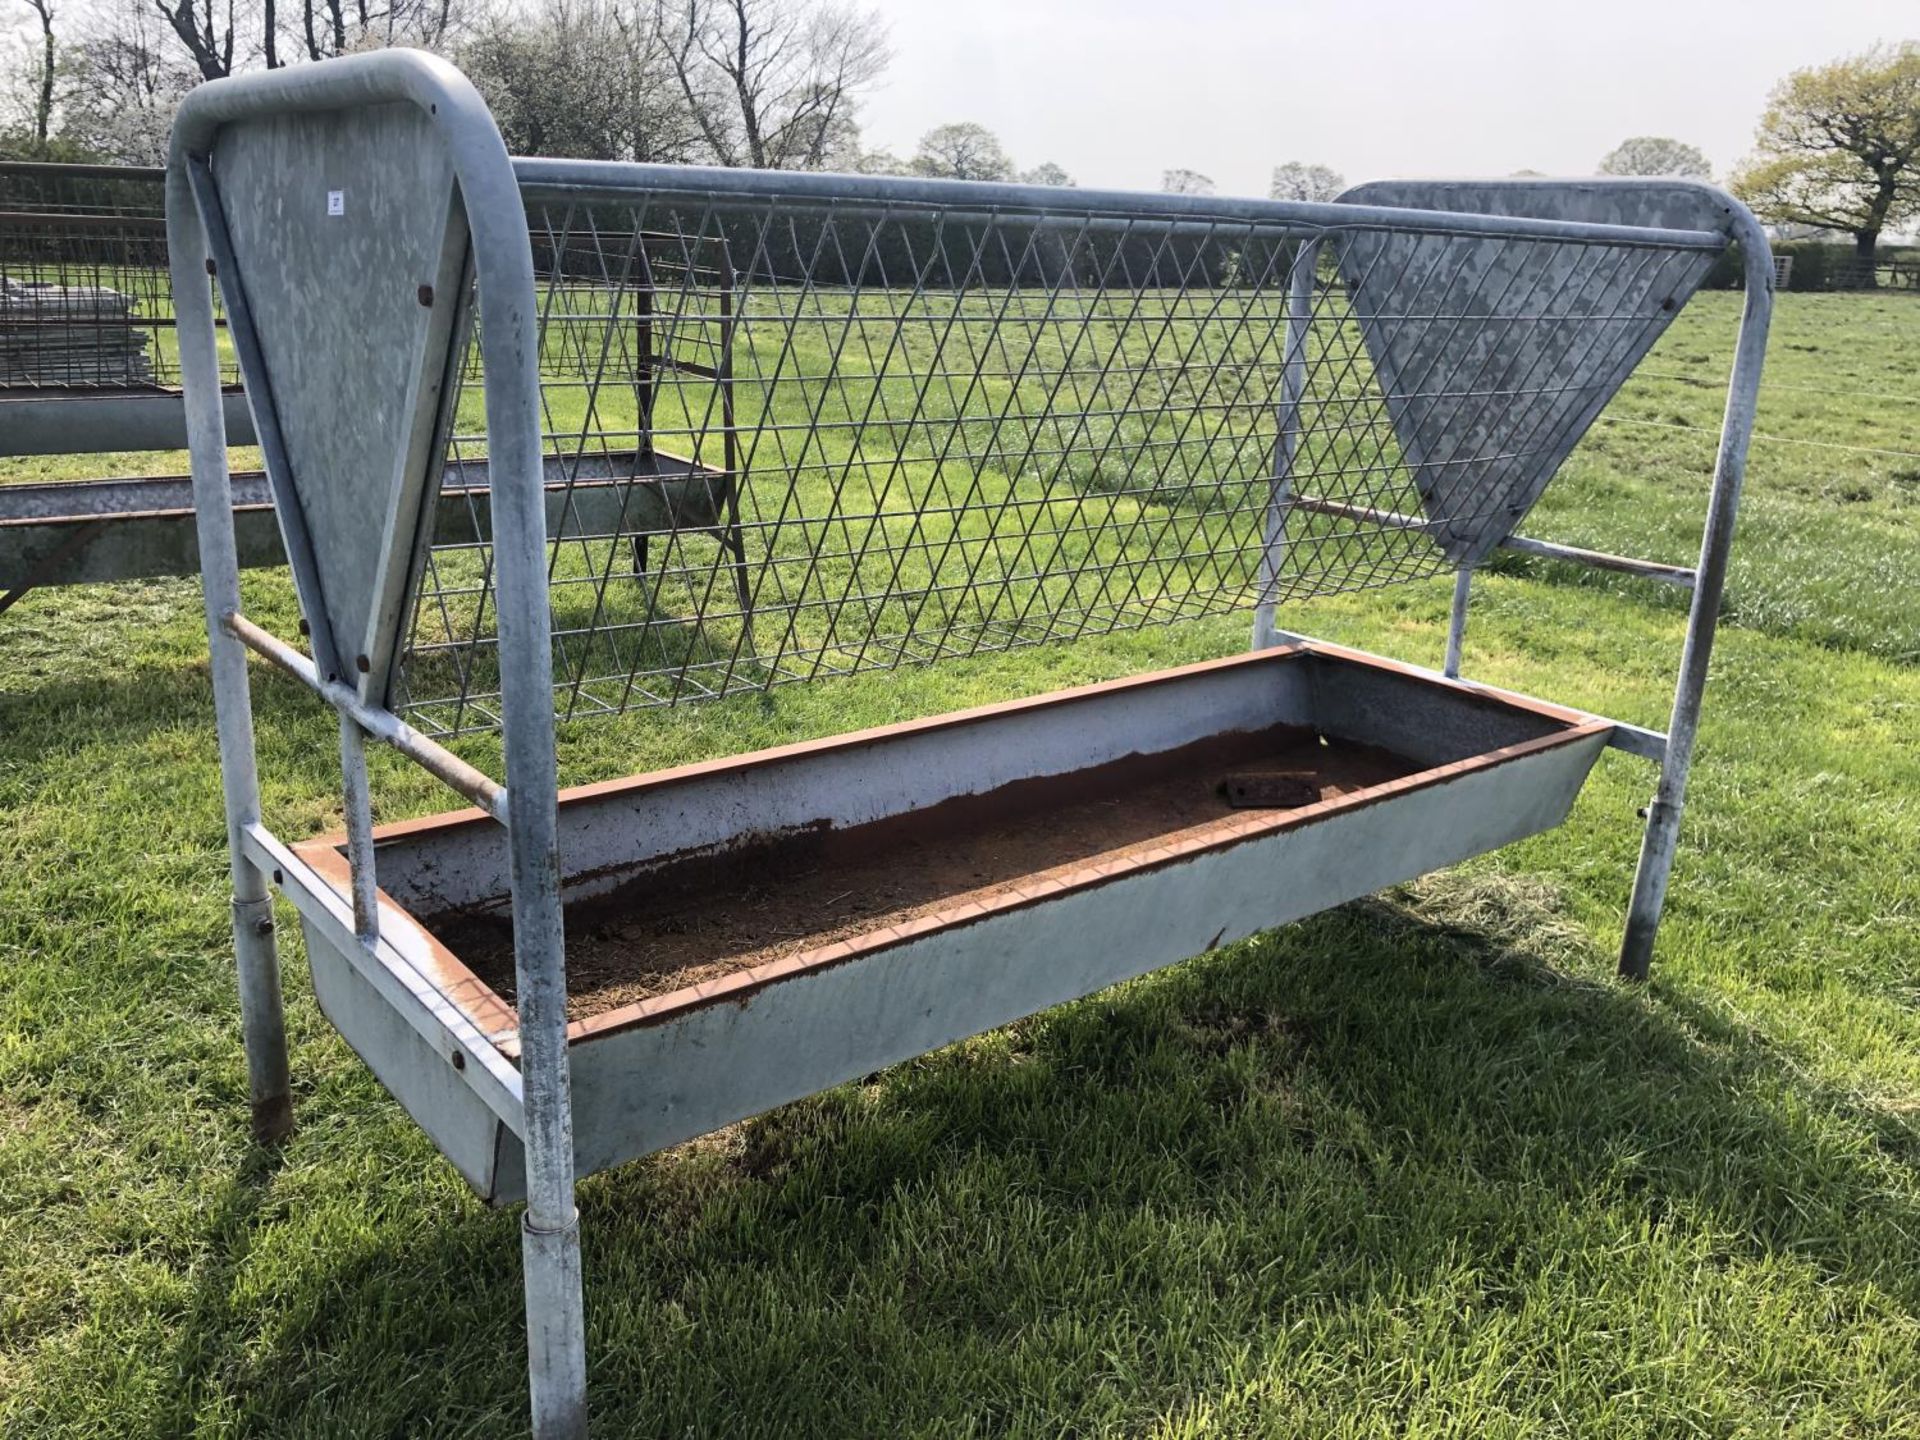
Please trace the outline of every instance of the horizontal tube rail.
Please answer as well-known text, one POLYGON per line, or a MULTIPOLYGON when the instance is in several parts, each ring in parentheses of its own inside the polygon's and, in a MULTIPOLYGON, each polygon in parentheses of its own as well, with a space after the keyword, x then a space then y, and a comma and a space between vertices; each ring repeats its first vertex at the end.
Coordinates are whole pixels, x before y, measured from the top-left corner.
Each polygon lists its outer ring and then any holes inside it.
POLYGON ((165 167, 129 165, 100 165, 89 163, 37 161, 0 161, 0 177, 15 176, 46 179, 111 180, 133 180, 150 182, 158 186, 164 183, 166 175, 165 167))
POLYGON ((1379 228, 1430 233, 1587 242, 1720 253, 1729 245, 1725 233, 1358 205, 1192 196, 963 181, 517 157, 511 164, 525 200, 654 199, 666 195, 755 204, 775 201, 872 207, 887 213, 928 208, 950 219, 997 219, 1013 214, 1107 217, 1125 223, 1149 220, 1215 227, 1222 223, 1312 232, 1379 228))
MULTIPOLYGON (((1690 568, 1624 556, 1511 534, 1499 542, 1497 548, 1622 573, 1692 590, 1696 573, 1690 568)), ((1416 517, 1309 495, 1296 495, 1290 502, 1299 509, 1380 524, 1384 527, 1429 532, 1439 528, 1436 523, 1416 517)))
POLYGON ((14 211, 0 210, 0 228, 41 229, 99 229, 164 238, 166 221, 160 215, 122 215, 89 211, 14 211))
POLYGON ((383 709, 366 705, 349 686, 322 677, 312 661, 236 611, 223 616, 223 626, 248 648, 305 685, 359 725, 365 733, 404 754, 505 826, 508 822, 508 792, 497 782, 383 709))

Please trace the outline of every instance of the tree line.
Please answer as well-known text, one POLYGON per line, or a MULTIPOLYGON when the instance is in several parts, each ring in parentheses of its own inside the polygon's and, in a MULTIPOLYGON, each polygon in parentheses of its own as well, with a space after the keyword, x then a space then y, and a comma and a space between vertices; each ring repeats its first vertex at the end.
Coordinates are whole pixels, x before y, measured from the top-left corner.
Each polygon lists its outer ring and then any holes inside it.
MULTIPOLYGON (((252 68, 274 68, 390 45, 414 45, 451 57, 481 89, 513 153, 656 162, 891 173, 1072 187, 1074 178, 1052 160, 1022 168, 988 127, 968 121, 936 126, 906 158, 863 144, 858 111, 893 57, 880 17, 832 0, 518 0, 503 7, 494 0, 0 0, 17 21, 0 51, 0 157, 158 163, 175 104, 194 83, 252 68)), ((1793 73, 1776 86, 1757 129, 1754 152, 1727 176, 1728 186, 1771 225, 1844 233, 1869 263, 1883 233, 1920 220, 1920 42, 1904 42, 1793 73)), ((1597 164, 1598 174, 1711 178, 1711 165, 1699 149, 1668 137, 1640 136, 1626 140, 1597 164)), ((1325 202, 1345 189, 1345 179, 1326 165, 1291 160, 1273 169, 1269 192, 1276 199, 1325 202)), ((1197 169, 1170 168, 1160 188, 1178 194, 1212 195, 1215 182, 1197 169)))
POLYGON ((484 0, 0 0, 27 7, 34 21, 34 44, 12 46, 0 83, 0 147, 11 155, 153 163, 163 157, 173 108, 192 84, 249 69, 272 68, 389 46, 410 45, 446 55, 468 73, 492 105, 511 147, 522 153, 816 169, 857 153, 857 105, 891 59, 886 33, 876 16, 824 0, 538 0, 504 8, 484 0))
MULTIPOLYGON (((1863 53, 1791 73, 1773 89, 1756 131, 1754 150, 1725 177, 1728 188, 1766 222, 1791 236, 1798 229, 1850 236, 1859 260, 1870 266, 1884 233, 1920 221, 1920 41, 1876 46, 1863 53)), ((1633 137, 1601 159, 1598 174, 1712 179, 1712 165, 1698 148, 1667 137, 1633 137)))

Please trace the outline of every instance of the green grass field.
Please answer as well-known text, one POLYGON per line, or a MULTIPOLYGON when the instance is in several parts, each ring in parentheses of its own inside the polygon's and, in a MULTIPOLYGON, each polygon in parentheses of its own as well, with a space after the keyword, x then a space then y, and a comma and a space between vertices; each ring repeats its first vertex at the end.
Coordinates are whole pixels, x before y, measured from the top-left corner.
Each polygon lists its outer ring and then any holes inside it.
MULTIPOLYGON (((1909 297, 1782 296, 1756 450, 1676 881, 1650 988, 1610 980, 1650 768, 1608 755, 1565 827, 1481 862, 1206 957, 583 1184, 592 1404, 600 1433, 641 1435, 1920 1436, 1920 384, 1920 304, 1909 297)), ((228 953, 224 842, 196 585, 167 582, 36 594, 0 619, 0 1425, 5 1435, 511 1435, 525 1422, 516 1216, 485 1211, 318 1015, 293 928, 282 926, 300 1130, 281 1151, 251 1148, 228 953)), ((1235 618, 566 728, 569 783, 1231 652, 1246 634, 1235 618)), ((1582 447, 1526 528, 1549 538, 1691 560, 1716 423, 1738 296, 1700 296, 1582 447)), ((1640 723, 1663 724, 1685 615, 1675 595, 1639 584, 1503 560, 1476 590, 1467 673, 1640 723)), ((255 683, 268 822, 298 838, 338 824, 332 719, 266 672, 255 683)), ((1437 664, 1448 588, 1436 582, 1294 609, 1291 627, 1437 664)), ((382 820, 444 808, 436 782, 375 755, 382 820)), ((248 574, 246 606, 286 634, 292 607, 282 574, 248 574)))

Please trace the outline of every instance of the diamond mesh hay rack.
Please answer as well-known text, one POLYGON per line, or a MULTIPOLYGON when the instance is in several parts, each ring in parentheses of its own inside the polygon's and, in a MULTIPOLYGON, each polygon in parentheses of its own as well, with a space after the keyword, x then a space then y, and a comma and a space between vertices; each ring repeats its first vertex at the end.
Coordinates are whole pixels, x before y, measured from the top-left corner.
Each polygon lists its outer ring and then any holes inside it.
POLYGON ((1322 205, 508 158, 483 104, 456 71, 423 55, 389 52, 205 85, 185 102, 175 130, 167 207, 232 858, 236 947, 257 1134, 275 1138, 291 1124, 269 886, 300 912, 317 996, 331 1019, 483 1198, 521 1202, 533 1419, 542 1436, 581 1433, 587 1412, 575 1179, 910 1056, 1558 824, 1608 744, 1658 763, 1621 968, 1645 974, 1675 843, 1771 311, 1769 251, 1745 209, 1708 187, 1666 182, 1388 183, 1322 205), (1252 650, 1197 666, 559 793, 555 719, 659 706, 1233 612, 1251 612, 1252 650), (1699 566, 1681 569, 1543 544, 1514 532, 1564 458, 1721 254, 1740 245, 1746 304, 1699 566), (1691 587, 1693 607, 1666 734, 1459 679, 1471 571, 1499 547, 1530 549, 1691 587), (246 657, 250 649, 306 684, 339 714, 346 834, 288 844, 260 821, 246 657), (208 270, 225 304, 304 617, 305 652, 240 613, 208 270), (1279 628, 1289 602, 1445 574, 1457 577, 1444 674, 1309 640, 1279 628), (370 737, 408 754, 479 808, 375 831, 363 748, 370 737), (481 773, 440 742, 502 727, 504 779, 481 773))

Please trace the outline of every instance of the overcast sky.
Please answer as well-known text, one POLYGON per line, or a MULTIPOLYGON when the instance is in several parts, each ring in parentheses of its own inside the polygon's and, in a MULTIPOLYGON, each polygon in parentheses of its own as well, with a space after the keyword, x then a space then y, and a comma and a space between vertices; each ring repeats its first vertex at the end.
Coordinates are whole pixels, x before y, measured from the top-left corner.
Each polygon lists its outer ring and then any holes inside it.
POLYGON ((1670 135, 1701 147, 1721 178, 1746 151, 1769 89, 1787 71, 1862 50, 1876 41, 1920 37, 1920 5, 1911 0, 1492 0, 1123 0, 861 0, 889 22, 896 59, 862 113, 867 145, 910 156, 921 133, 939 123, 973 119, 995 130, 1019 165, 1057 161, 1083 184, 1152 189, 1168 167, 1188 167, 1212 176, 1224 193, 1264 194, 1272 165, 1290 159, 1329 164, 1353 181, 1393 176, 1591 173, 1600 157, 1630 134, 1670 135))

